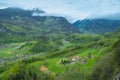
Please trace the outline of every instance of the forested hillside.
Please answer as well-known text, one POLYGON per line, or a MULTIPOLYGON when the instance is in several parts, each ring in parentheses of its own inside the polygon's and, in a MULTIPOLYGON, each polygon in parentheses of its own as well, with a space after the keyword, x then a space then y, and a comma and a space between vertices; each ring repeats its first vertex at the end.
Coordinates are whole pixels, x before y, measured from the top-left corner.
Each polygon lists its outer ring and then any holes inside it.
MULTIPOLYGON (((74 24, 73 25, 67 21, 68 20, 63 17, 43 16, 34 16, 32 15, 34 11, 35 10, 27 10, 16 8, 8 8, 4 9, 0 9, 0 80, 111 80, 119 78, 120 70, 120 57, 120 35, 119 20, 116 21, 112 20, 84 20, 74 24)), ((39 11, 38 9, 39 14, 45 12, 43 11, 39 11)))
POLYGON ((7 8, 5 9, 1 9, 0 12, 0 36, 1 34, 0 42, 16 42, 29 40, 38 38, 39 36, 52 35, 57 36, 61 35, 65 35, 73 33, 79 33, 79 31, 70 24, 65 18, 61 17, 45 16, 32 16, 32 13, 35 13, 31 10, 32 11, 28 10, 25 10, 17 8, 7 8))

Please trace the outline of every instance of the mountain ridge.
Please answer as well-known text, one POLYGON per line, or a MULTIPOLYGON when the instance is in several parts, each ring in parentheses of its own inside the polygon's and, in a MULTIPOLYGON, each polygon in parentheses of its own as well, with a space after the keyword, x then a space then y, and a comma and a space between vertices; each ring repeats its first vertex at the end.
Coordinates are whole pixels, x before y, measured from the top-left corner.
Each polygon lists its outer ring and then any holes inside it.
POLYGON ((10 36, 15 35, 24 37, 26 36, 31 37, 35 37, 33 38, 38 37, 44 35, 44 36, 46 35, 50 35, 54 34, 59 35, 59 34, 64 35, 74 33, 79 33, 79 31, 74 27, 63 17, 46 16, 32 16, 32 14, 35 10, 35 12, 40 12, 40 11, 36 9, 33 11, 27 10, 16 8, 7 8, 5 9, 0 9, 0 35, 7 34, 5 35, 10 36))
POLYGON ((79 20, 74 23, 73 22, 73 27, 74 25, 77 29, 78 28, 79 31, 85 33, 99 33, 99 34, 107 32, 113 32, 118 28, 120 27, 120 20, 116 20, 104 19, 86 19, 84 20, 79 20))

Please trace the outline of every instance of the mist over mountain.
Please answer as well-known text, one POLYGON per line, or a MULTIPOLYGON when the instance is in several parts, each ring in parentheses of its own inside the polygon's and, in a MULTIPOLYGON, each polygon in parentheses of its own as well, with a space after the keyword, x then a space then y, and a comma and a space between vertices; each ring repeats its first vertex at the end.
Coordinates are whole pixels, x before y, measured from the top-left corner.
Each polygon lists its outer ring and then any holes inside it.
POLYGON ((120 78, 120 13, 120 1, 118 0, 72 0, 15 0, 0 0, 0 80, 119 80, 120 78))
POLYGON ((53 33, 59 33, 58 29, 58 25, 59 26, 61 30, 60 33, 71 34, 69 33, 74 32, 91 33, 100 33, 111 32, 115 31, 119 26, 120 28, 120 21, 118 16, 117 18, 117 15, 109 15, 101 19, 89 19, 79 20, 72 24, 68 22, 65 18, 61 17, 47 15, 43 15, 47 13, 46 12, 37 8, 35 8, 31 10, 25 10, 21 8, 17 8, 9 7, 10 8, 0 9, 0 19, 2 24, 1 25, 1 29, 2 31, 4 27, 4 31, 11 32, 23 35, 27 35, 31 34, 32 35, 34 31, 35 36, 36 35, 40 34, 38 35, 53 33), (29 27, 27 27, 28 24, 25 23, 28 22, 29 24, 29 27), (110 19, 105 19, 107 18, 112 18, 110 19), (8 26, 9 24, 9 28, 8 26), (4 20, 5 19, 7 20, 4 20), (21 31, 18 31, 19 30, 21 31), (61 32, 62 31, 64 32, 61 32))
POLYGON ((115 13, 117 14, 106 15, 108 16, 104 16, 101 18, 107 19, 116 20, 120 20, 120 13, 115 13))
POLYGON ((118 28, 120 28, 120 20, 114 20, 110 19, 112 20, 108 19, 103 19, 105 18, 101 19, 91 19, 79 20, 74 23, 73 22, 73 27, 74 25, 77 29, 78 28, 79 31, 85 33, 99 33, 112 32, 116 30, 118 28))
MULTIPOLYGON (((8 37, 9 36, 13 37, 18 36, 23 37, 27 36, 27 39, 31 38, 35 38, 36 36, 36 38, 40 36, 51 35, 53 34, 60 35, 58 34, 63 35, 74 33, 78 33, 79 31, 74 27, 63 17, 46 16, 40 16, 36 15, 36 16, 32 14, 42 14, 45 12, 37 9, 30 10, 26 10, 19 8, 6 8, 4 9, 0 9, 0 35, 5 35, 7 37, 2 36, 0 36, 2 38, 0 39, 8 37)), ((22 41, 22 38, 21 39, 22 41)))
POLYGON ((117 13, 113 13, 105 15, 96 15, 86 18, 87 19, 103 19, 116 20, 120 20, 120 13, 119 12, 117 13))
POLYGON ((79 20, 79 19, 81 20, 94 17, 95 18, 102 16, 110 15, 113 14, 120 13, 120 7, 119 9, 120 1, 118 0, 112 0, 114 1, 106 0, 94 0, 96 1, 90 0, 55 0, 54 2, 51 0, 45 0, 47 1, 39 0, 34 1, 32 0, 22 0, 18 1, 14 0, 1 0, 0 3, 1 4, 3 5, 0 5, 0 8, 9 7, 19 7, 25 9, 30 9, 37 8, 41 10, 43 10, 47 13, 43 15, 47 15, 52 16, 59 16, 66 17, 70 22, 74 22, 75 20, 79 20), (95 16, 96 15, 98 16, 95 16))

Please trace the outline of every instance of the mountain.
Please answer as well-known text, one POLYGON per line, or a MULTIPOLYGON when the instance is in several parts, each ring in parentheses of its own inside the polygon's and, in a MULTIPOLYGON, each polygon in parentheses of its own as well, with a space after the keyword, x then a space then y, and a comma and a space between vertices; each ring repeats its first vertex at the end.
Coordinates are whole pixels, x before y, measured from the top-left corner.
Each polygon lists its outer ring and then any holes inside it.
POLYGON ((60 17, 46 16, 34 16, 31 14, 36 13, 42 14, 45 11, 41 11, 37 9, 31 10, 25 10, 18 8, 7 8, 5 9, 0 9, 0 36, 1 34, 0 38, 5 38, 5 36, 11 36, 13 37, 14 35, 18 37, 18 36, 23 37, 25 38, 27 35, 27 38, 30 37, 34 38, 45 35, 52 35, 50 34, 59 35, 59 34, 64 35, 74 33, 78 33, 79 31, 68 22, 64 17, 60 17))
POLYGON ((111 31, 113 31, 117 28, 119 27, 120 21, 118 20, 97 19, 91 20, 88 19, 80 21, 80 20, 73 24, 73 25, 69 23, 66 19, 62 17, 44 16, 36 16, 32 14, 44 14, 45 12, 40 10, 36 8, 32 10, 25 10, 18 8, 7 8, 5 9, 0 9, 0 80, 119 80, 120 76, 120 29, 118 29, 114 32, 111 31), (107 32, 108 30, 108 33, 104 34, 85 34, 88 33, 102 33, 107 32), (83 34, 78 34, 80 30, 83 34))
POLYGON ((107 19, 116 20, 120 20, 120 13, 114 13, 116 14, 112 14, 104 16, 101 18, 107 19))
POLYGON ((73 26, 77 27, 78 28, 80 32, 87 33, 99 33, 112 32, 119 27, 120 27, 120 20, 116 20, 102 19, 87 19, 83 20, 79 20, 74 23, 73 22, 73 26))

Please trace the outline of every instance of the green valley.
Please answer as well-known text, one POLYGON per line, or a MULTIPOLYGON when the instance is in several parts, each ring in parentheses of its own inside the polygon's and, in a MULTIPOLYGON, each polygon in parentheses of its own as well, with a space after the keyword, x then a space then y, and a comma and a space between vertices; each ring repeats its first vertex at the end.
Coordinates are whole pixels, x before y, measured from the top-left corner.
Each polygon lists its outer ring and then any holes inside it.
MULTIPOLYGON (((104 31, 106 32, 101 33, 101 31, 95 32, 92 33, 91 31, 87 33, 84 30, 81 32, 64 18, 63 17, 43 16, 32 16, 33 11, 14 8, 8 8, 0 10, 0 80, 113 80, 118 73, 120 73, 120 64, 119 60, 120 54, 120 30, 117 24, 117 28, 112 31, 112 29, 111 28, 110 32, 104 31), (9 14, 5 13, 9 11, 9 14), (3 15, 3 13, 5 14, 7 15, 3 15)), ((94 31, 96 28, 95 26, 94 31)))

